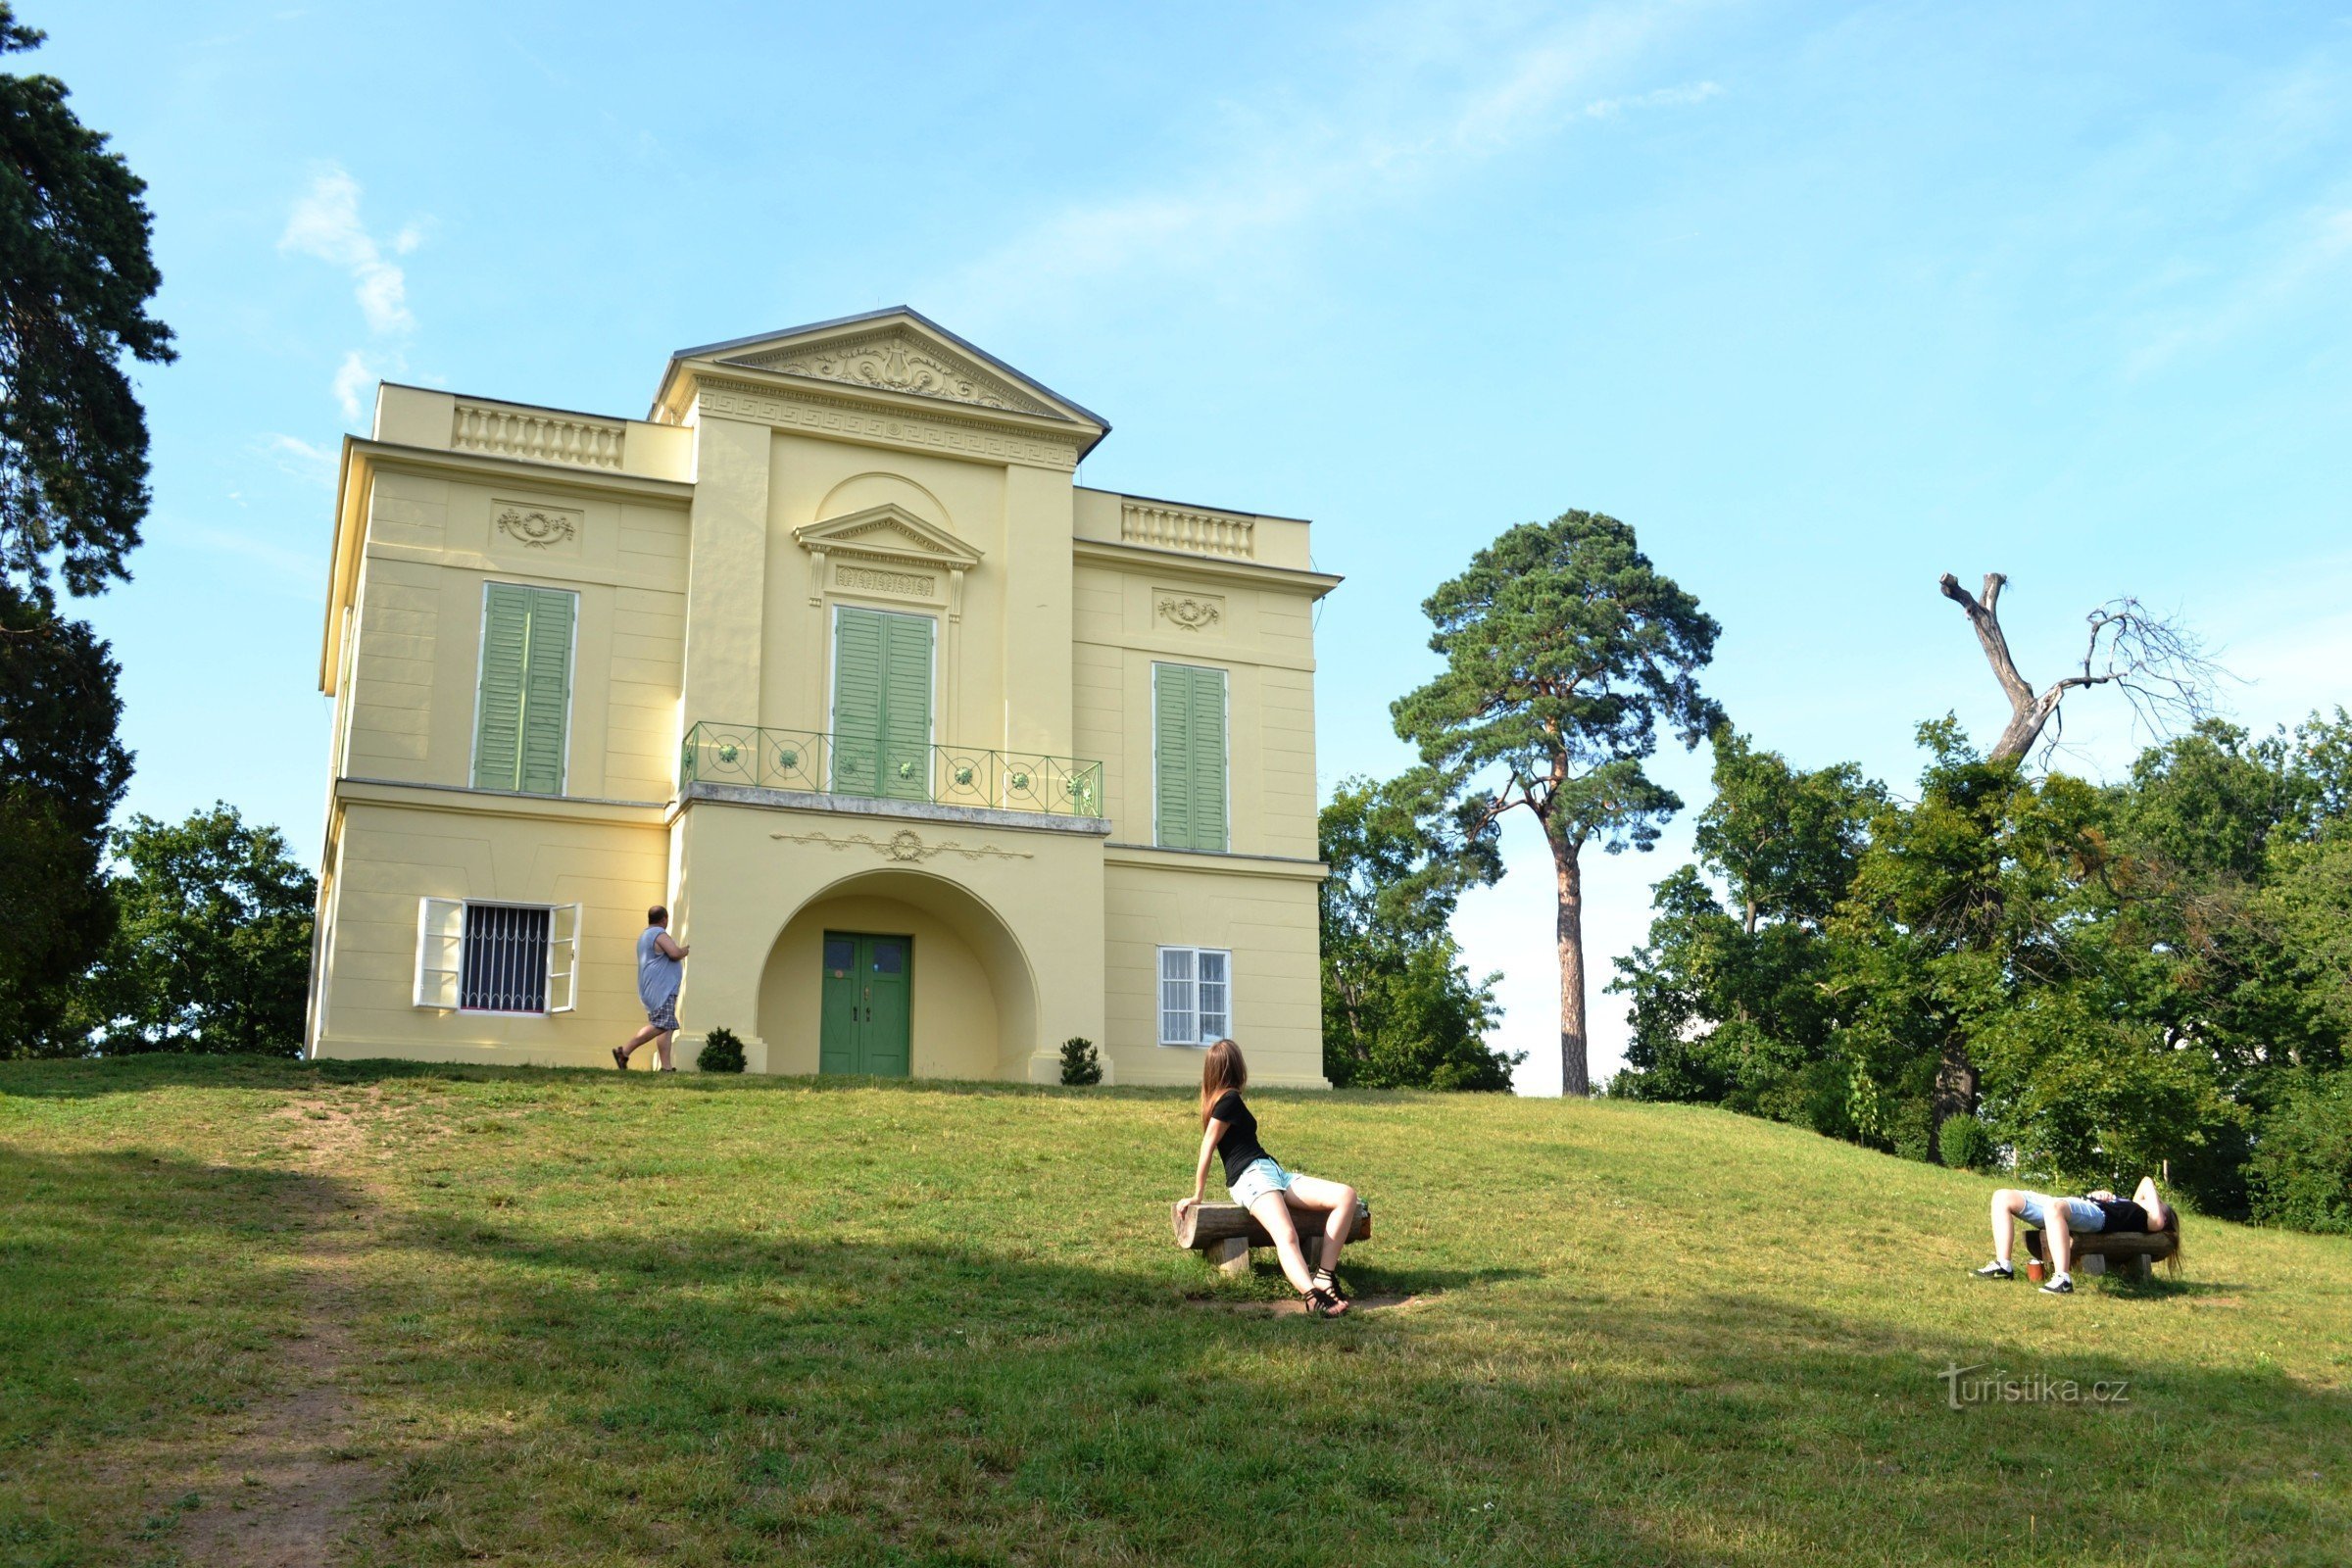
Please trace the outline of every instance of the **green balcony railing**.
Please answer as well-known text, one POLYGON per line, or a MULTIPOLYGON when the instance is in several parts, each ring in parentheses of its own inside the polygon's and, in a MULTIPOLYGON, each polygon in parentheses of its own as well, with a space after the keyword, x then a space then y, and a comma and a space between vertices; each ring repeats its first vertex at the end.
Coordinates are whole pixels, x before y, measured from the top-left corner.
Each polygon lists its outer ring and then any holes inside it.
POLYGON ((1088 817, 1100 817, 1103 808, 1102 763, 1056 757, 949 746, 894 748, 873 741, 813 732, 705 722, 693 724, 684 739, 680 783, 707 782, 1088 817))

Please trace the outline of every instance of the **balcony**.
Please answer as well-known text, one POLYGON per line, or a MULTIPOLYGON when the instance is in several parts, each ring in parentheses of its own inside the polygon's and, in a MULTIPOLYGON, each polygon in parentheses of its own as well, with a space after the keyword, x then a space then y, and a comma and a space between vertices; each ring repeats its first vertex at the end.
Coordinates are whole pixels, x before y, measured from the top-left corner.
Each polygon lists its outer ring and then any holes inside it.
POLYGON ((1102 763, 1063 758, 937 745, 903 749, 823 733, 698 721, 689 730, 682 745, 680 787, 699 783, 1091 819, 1101 817, 1104 800, 1102 763))

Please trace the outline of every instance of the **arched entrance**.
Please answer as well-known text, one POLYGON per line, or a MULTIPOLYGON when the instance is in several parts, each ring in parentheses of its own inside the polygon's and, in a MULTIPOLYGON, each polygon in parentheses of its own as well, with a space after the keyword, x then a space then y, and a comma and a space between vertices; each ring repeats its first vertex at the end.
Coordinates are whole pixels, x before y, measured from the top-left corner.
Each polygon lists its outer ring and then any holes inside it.
POLYGON ((984 901, 962 886, 919 869, 891 867, 845 877, 808 900, 788 918, 770 950, 759 986, 759 1031, 765 1041, 768 1072, 789 1075, 835 1071, 900 1076, 993 1079, 1024 1076, 1036 1046, 1037 995, 1031 965, 1006 924, 984 901))

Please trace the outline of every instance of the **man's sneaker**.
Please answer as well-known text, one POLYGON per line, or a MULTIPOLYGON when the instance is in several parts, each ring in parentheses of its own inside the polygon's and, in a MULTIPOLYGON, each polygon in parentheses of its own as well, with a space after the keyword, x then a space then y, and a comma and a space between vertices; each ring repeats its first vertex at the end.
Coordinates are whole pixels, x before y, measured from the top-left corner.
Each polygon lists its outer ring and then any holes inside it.
POLYGON ((2074 1285, 2070 1274, 2061 1272, 2039 1288, 2044 1294, 2074 1294, 2074 1285))
POLYGON ((1996 1259, 1973 1272, 1977 1277, 1988 1279, 2007 1280, 2014 1279, 2015 1271, 2011 1264, 1996 1259))

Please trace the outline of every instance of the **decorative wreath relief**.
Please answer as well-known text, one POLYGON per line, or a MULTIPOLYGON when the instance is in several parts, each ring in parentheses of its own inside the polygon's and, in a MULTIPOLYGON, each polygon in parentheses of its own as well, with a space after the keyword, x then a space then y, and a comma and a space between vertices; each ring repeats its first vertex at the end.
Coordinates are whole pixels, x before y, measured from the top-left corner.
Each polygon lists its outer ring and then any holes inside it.
POLYGON ((542 548, 569 541, 574 538, 577 526, 576 514, 566 512, 510 507, 502 511, 497 519, 498 528, 529 547, 542 548))
POLYGON ((1181 628, 1196 631, 1221 620, 1221 606, 1218 601, 1189 597, 1177 598, 1161 598, 1158 607, 1160 613, 1181 628))

